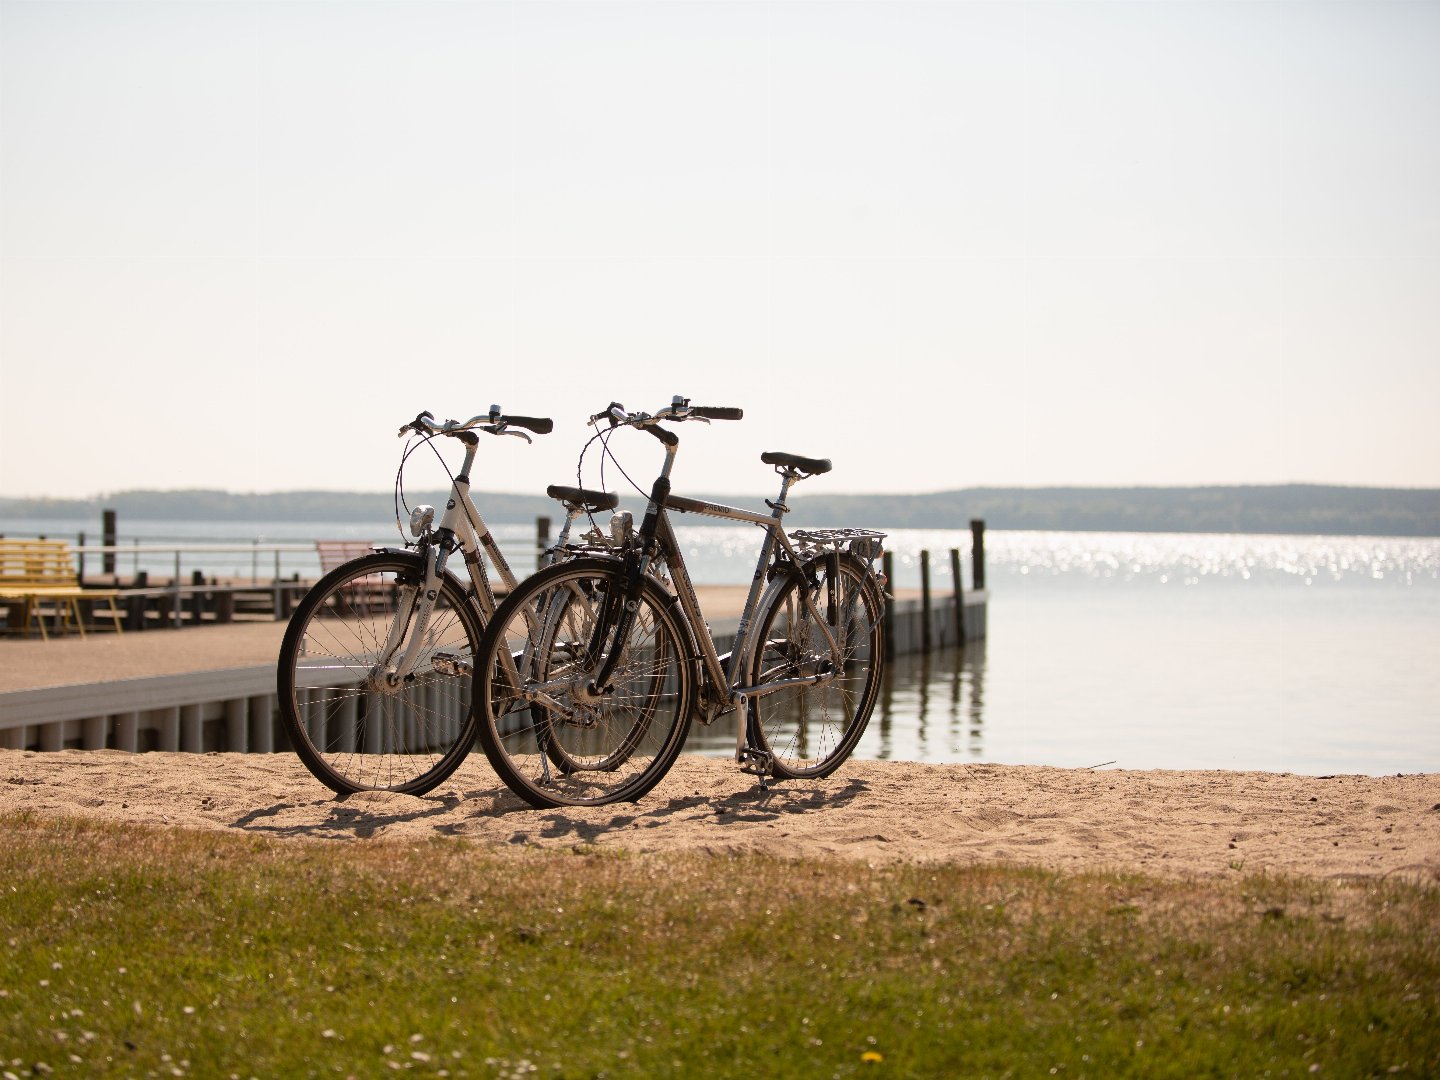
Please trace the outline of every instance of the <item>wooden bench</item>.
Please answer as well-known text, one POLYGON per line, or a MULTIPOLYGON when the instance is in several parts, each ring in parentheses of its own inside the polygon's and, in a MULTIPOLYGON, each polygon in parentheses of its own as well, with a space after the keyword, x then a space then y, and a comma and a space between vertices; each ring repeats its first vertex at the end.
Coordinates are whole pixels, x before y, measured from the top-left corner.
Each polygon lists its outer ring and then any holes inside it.
MULTIPOLYGON (((368 611, 375 607, 384 608, 390 603, 390 587, 379 574, 372 574, 365 577, 351 580, 344 590, 345 601, 357 611, 368 611)), ((339 540, 316 540, 315 544, 320 558, 322 575, 326 574, 351 561, 373 553, 377 550, 369 541, 339 540)))
POLYGON ((82 639, 85 635, 83 602, 93 610, 96 603, 106 604, 117 633, 122 632, 119 591, 112 589, 87 589, 80 586, 73 554, 65 541, 0 539, 0 603, 8 608, 7 629, 22 630, 28 636, 32 622, 38 625, 42 638, 48 640, 45 620, 47 615, 55 620, 56 629, 63 632, 73 619, 82 639))
POLYGON ((375 549, 371 543, 366 541, 338 540, 316 540, 315 545, 320 559, 322 575, 327 573, 350 561, 373 553, 375 549))

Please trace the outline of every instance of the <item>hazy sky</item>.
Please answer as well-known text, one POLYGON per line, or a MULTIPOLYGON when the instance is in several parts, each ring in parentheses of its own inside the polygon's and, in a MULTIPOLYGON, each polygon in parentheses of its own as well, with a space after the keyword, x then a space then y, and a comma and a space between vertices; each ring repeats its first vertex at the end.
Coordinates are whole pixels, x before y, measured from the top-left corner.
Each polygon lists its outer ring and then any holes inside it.
MULTIPOLYGON (((556 433, 535 443, 487 439, 476 487, 531 492, 572 477, 586 417, 612 400, 653 411, 674 395, 746 409, 743 423, 684 428, 676 490, 768 493, 767 448, 833 457, 836 472, 802 492, 926 491, 977 485, 1317 482, 1440 487, 1440 2, 1367 0, 944 2, 167 2, 2 0, 0 37, 0 494, 83 496, 131 488, 219 487, 237 491, 388 488, 398 456, 397 426, 422 409, 463 418, 491 406, 556 418, 556 433)), ((634 436, 621 458, 647 479, 658 460, 656 443, 634 436)))

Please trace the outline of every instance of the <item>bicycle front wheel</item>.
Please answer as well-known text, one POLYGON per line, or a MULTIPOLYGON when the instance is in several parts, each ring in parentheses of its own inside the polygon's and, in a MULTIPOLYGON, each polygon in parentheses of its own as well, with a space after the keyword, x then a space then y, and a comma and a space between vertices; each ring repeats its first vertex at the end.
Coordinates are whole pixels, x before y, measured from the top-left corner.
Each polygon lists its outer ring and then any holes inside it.
POLYGON ((781 778, 817 778, 829 775, 851 754, 864 732, 877 697, 884 654, 883 600, 874 579, 860 563, 845 555, 822 555, 804 564, 780 590, 759 622, 761 630, 752 672, 755 685, 832 673, 834 678, 818 685, 796 685, 752 698, 747 719, 751 744, 772 754, 772 773, 781 778), (811 604, 839 646, 843 665, 835 671, 830 646, 811 612, 811 604))
POLYGON ((654 583, 645 580, 634 611, 624 618, 625 572, 615 560, 577 559, 541 571, 527 580, 502 604, 487 627, 477 659, 475 692, 480 741, 493 767, 511 789, 532 806, 597 805, 641 798, 665 775, 682 748, 688 727, 693 677, 685 633, 670 611, 670 597, 654 583), (603 687, 595 682, 608 666, 610 672, 603 687))
POLYGON ((427 622, 420 626, 419 594, 425 578, 422 558, 398 552, 371 554, 343 565, 322 578, 300 602, 287 629, 279 657, 278 690, 283 724, 298 755, 317 778, 340 794, 377 789, 420 795, 440 783, 456 769, 473 744, 476 724, 471 704, 473 659, 481 638, 480 620, 457 580, 444 579, 427 622), (397 669, 414 644, 408 672, 397 669))

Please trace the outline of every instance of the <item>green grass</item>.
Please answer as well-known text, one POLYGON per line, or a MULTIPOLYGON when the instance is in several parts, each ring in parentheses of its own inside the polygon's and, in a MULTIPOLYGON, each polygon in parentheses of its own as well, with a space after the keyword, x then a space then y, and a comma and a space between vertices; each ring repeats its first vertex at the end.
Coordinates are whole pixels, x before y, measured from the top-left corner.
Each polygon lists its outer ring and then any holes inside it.
POLYGON ((1406 883, 1333 884, 1302 880, 1172 882, 1127 875, 1063 874, 1008 868, 925 868, 744 857, 618 855, 582 845, 571 852, 497 852, 460 841, 321 843, 86 823, 12 814, 0 817, 0 1072, 88 1076, 383 1076, 400 1069, 413 1075, 574 1077, 617 1076, 1337 1076, 1440 1075, 1440 891, 1406 883))

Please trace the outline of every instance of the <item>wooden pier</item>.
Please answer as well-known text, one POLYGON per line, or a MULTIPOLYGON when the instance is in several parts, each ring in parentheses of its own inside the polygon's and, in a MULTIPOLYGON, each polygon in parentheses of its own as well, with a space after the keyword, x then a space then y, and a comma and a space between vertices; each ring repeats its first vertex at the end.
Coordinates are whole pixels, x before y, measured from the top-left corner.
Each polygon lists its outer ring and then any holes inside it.
MULTIPOLYGON (((280 721, 276 689, 276 662, 286 619, 310 583, 297 579, 256 583, 174 582, 125 590, 129 629, 191 627, 180 632, 116 633, 78 638, 0 642, 7 666, 0 678, 0 749, 47 751, 90 750, 266 753, 290 749, 280 721)), ((973 588, 961 587, 959 552, 948 553, 953 589, 939 594, 932 591, 929 552, 921 552, 921 588, 886 598, 887 655, 900 655, 962 645, 986 637, 988 602, 984 573, 983 523, 974 522, 973 588)), ((720 652, 731 648, 745 591, 743 586, 700 587, 701 607, 718 616, 711 625, 720 652)), ((886 579, 894 581, 888 552, 885 565, 886 579)))
MULTIPOLYGON (((106 676, 93 668, 77 670, 86 680, 0 691, 0 749, 160 751, 203 752, 268 752, 289 749, 279 718, 276 688, 276 660, 283 624, 270 623, 274 630, 264 650, 250 641, 237 653, 249 653, 252 662, 268 651, 267 659, 238 666, 214 666, 217 658, 224 664, 224 644, 235 632, 256 629, 215 627, 175 634, 150 633, 128 644, 153 650, 186 639, 211 638, 197 669, 134 677, 106 676)), ((955 645, 962 620, 968 641, 984 637, 988 596, 971 590, 963 595, 958 618, 953 596, 937 597, 928 605, 919 597, 895 601, 891 615, 891 640, 895 655, 919 650, 926 638, 927 608, 930 647, 955 645)), ((0 646, 3 651, 27 650, 26 660, 39 654, 39 649, 63 650, 127 643, 113 634, 101 642, 92 635, 89 640, 13 642, 0 646)), ((716 643, 723 651, 733 640, 736 619, 715 622, 716 643)))

